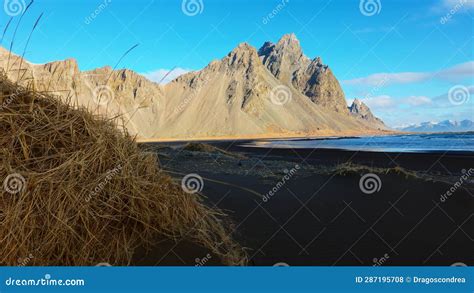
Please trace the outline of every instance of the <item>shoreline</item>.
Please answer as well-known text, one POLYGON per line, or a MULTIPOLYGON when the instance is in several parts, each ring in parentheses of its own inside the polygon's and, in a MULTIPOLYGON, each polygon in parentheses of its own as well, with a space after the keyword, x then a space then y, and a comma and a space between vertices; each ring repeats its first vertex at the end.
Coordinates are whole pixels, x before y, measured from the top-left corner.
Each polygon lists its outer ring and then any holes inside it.
POLYGON ((231 141, 239 141, 262 140, 280 140, 303 139, 318 139, 355 137, 378 136, 392 135, 407 134, 403 132, 391 131, 376 131, 372 132, 343 132, 345 133, 330 132, 322 134, 272 134, 258 135, 236 136, 201 137, 189 138, 137 138, 135 139, 137 143, 141 144, 146 143, 157 143, 180 142, 208 142, 231 141))
MULTIPOLYGON (((249 138, 234 140, 219 139, 213 140, 181 140, 159 141, 149 141, 137 142, 137 144, 142 145, 170 146, 177 147, 184 146, 187 144, 207 144, 228 150, 239 152, 252 149, 259 150, 266 152, 270 150, 295 151, 300 151, 313 153, 317 150, 319 152, 362 153, 375 155, 380 154, 393 154, 397 156, 402 154, 409 155, 424 155, 428 154, 437 155, 443 155, 450 154, 455 155, 470 156, 474 156, 474 151, 466 148, 457 149, 429 148, 422 149, 412 148, 392 148, 379 146, 362 148, 347 146, 338 147, 335 145, 327 145, 329 146, 319 145, 315 146, 311 145, 299 145, 273 144, 273 142, 283 141, 292 142, 296 142, 333 140, 354 139, 363 139, 363 136, 342 136, 338 137, 328 136, 329 137, 299 138, 295 137, 291 138, 249 139, 249 138)), ((398 133, 392 136, 405 135, 419 135, 416 133, 412 134, 398 133)), ((368 136, 371 137, 386 137, 391 135, 368 136)))
POLYGON ((380 132, 368 132, 362 133, 358 132, 350 133, 336 133, 332 134, 308 135, 262 135, 236 136, 203 137, 189 138, 140 138, 136 137, 135 140, 138 144, 155 143, 203 142, 203 143, 208 142, 212 143, 217 142, 240 141, 269 140, 316 140, 333 139, 356 138, 375 136, 380 137, 386 136, 407 135, 430 135, 453 134, 461 134, 472 133, 472 131, 460 132, 413 132, 391 131, 384 131, 380 132))

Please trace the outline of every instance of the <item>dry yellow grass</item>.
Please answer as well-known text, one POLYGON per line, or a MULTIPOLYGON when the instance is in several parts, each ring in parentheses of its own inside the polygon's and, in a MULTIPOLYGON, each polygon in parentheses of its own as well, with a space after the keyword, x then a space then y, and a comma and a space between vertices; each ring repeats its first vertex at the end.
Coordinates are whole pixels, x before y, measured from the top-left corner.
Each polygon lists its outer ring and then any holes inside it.
POLYGON ((93 115, 84 109, 77 109, 52 97, 11 83, 1 73, 0 82, 0 178, 6 184, 1 188, 0 207, 0 265, 18 265, 18 260, 28 256, 33 256, 27 265, 92 265, 105 262, 115 265, 129 265, 136 247, 153 245, 155 240, 166 239, 180 240, 184 238, 211 250, 214 254, 219 256, 224 264, 233 265, 246 264, 245 254, 241 247, 231 239, 229 230, 222 220, 226 218, 220 211, 206 207, 199 196, 184 193, 170 177, 159 169, 155 155, 141 151, 132 137, 118 128, 116 123, 93 115))

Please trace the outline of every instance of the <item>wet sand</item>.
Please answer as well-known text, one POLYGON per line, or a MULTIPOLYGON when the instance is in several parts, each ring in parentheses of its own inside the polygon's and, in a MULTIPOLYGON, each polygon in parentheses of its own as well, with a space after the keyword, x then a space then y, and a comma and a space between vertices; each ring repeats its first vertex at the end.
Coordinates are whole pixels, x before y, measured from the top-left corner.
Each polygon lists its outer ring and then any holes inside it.
MULTIPOLYGON (((474 174, 448 197, 442 198, 469 169, 474 167, 474 153, 438 153, 412 154, 356 152, 335 150, 279 149, 245 148, 230 142, 213 142, 212 145, 226 151, 197 151, 183 150, 181 143, 146 145, 159 153, 161 166, 180 182, 185 175, 195 173, 203 178, 202 194, 206 196, 206 204, 224 209, 234 224, 234 237, 247 248, 251 265, 273 265, 277 264, 329 266, 358 265, 370 266, 377 265, 431 265, 448 266, 454 263, 474 264, 473 248, 474 244, 474 174), (380 189, 371 194, 364 193, 360 186, 361 178, 368 173, 377 175, 380 180, 380 189)), ((147 254, 140 254, 138 264, 153 265, 200 265, 205 258, 204 265, 219 265, 219 260, 205 257, 209 252, 184 242, 162 244, 147 254)))
POLYGON ((169 137, 151 138, 137 137, 136 140, 139 143, 173 143, 171 144, 180 143, 184 143, 193 141, 198 142, 206 141, 207 142, 219 143, 225 141, 245 141, 254 140, 277 139, 313 139, 320 138, 320 139, 332 137, 350 137, 355 136, 359 137, 370 136, 378 136, 400 134, 407 133, 405 132, 390 130, 370 130, 368 129, 364 131, 345 131, 323 130, 311 133, 305 132, 297 132, 289 133, 279 132, 273 133, 269 132, 264 134, 249 135, 243 136, 242 135, 236 136, 217 136, 200 137, 188 138, 190 137, 183 138, 169 137))

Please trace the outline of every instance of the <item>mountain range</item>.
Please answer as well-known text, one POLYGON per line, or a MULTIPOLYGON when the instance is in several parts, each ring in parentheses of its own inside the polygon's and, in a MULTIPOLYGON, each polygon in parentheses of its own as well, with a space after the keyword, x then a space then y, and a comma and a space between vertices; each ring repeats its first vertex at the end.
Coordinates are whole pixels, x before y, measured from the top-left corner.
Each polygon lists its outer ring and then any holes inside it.
POLYGON ((108 66, 89 71, 80 71, 77 62, 73 59, 42 64, 33 64, 0 47, 0 65, 10 78, 33 87, 37 90, 52 93, 79 106, 85 106, 95 113, 112 117, 121 116, 129 132, 140 140, 283 137, 294 137, 336 135, 375 134, 390 131, 381 120, 375 117, 367 106, 357 99, 348 108, 343 90, 329 66, 324 65, 320 57, 310 59, 305 56, 294 33, 283 36, 276 44, 267 42, 258 50, 246 43, 240 44, 222 59, 212 61, 202 70, 184 74, 165 85, 154 83, 138 73, 127 69, 115 70, 108 66))
POLYGON ((468 119, 460 121, 447 120, 439 122, 425 122, 418 124, 414 124, 409 126, 396 128, 401 131, 412 132, 461 132, 474 131, 474 122, 468 119))

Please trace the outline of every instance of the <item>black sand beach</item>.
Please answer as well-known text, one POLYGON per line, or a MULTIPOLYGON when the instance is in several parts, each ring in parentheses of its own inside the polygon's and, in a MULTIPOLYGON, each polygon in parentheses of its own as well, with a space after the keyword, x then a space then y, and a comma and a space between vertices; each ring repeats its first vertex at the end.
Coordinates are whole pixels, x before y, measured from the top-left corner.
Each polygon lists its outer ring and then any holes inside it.
MULTIPOLYGON (((474 164, 474 155, 470 153, 378 153, 329 150, 248 148, 229 142, 213 142, 212 146, 220 149, 216 151, 211 147, 199 145, 183 149, 184 144, 148 144, 143 146, 159 153, 161 166, 179 181, 187 174, 197 174, 203 178, 202 194, 206 197, 206 204, 224 209, 234 224, 234 237, 248 249, 250 265, 297 265, 336 266, 363 265, 413 266, 417 265, 448 266, 457 263, 473 265, 474 231, 474 187, 472 175, 459 186, 460 177, 469 173, 474 164), (380 179, 379 189, 370 194, 363 193, 359 184, 364 174, 376 174, 380 179), (446 194, 450 189, 455 189, 450 196, 446 194)), ((215 265, 220 263, 209 252, 185 243, 168 243, 146 254, 136 255, 137 263, 143 265, 215 265)))

